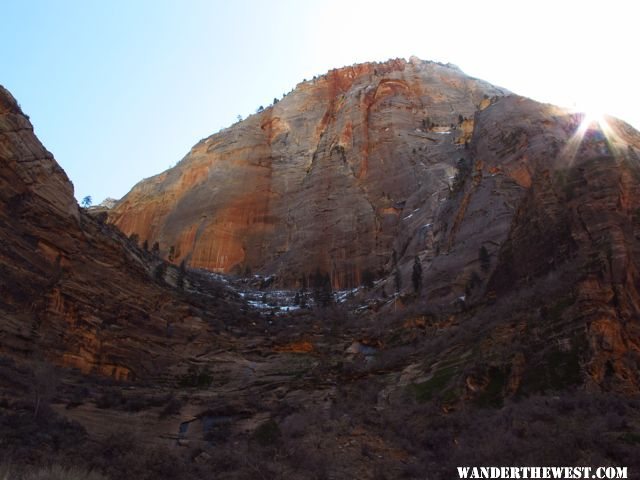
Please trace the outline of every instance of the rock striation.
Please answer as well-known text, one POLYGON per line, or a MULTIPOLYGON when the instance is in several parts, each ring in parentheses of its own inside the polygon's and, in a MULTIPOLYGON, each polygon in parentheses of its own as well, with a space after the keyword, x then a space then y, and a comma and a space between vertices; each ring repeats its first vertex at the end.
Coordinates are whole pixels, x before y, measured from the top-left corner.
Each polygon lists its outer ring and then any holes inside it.
POLYGON ((120 232, 87 214, 75 201, 71 182, 52 156, 36 138, 31 124, 9 92, 0 86, 0 243, 0 353, 44 359, 89 373, 95 373, 121 379, 164 377, 185 358, 222 340, 217 334, 223 320, 237 315, 232 298, 222 302, 224 290, 214 285, 207 296, 175 291, 169 284, 176 283, 176 269, 163 269, 161 261, 131 244, 120 232))
POLYGON ((409 321, 426 326, 429 318, 449 327, 466 318, 485 324, 477 334, 485 338, 488 369, 465 379, 472 396, 492 382, 490 372, 510 372, 508 391, 515 392, 579 383, 602 389, 635 392, 640 386, 636 363, 640 357, 639 226, 640 134, 622 121, 610 118, 599 123, 587 122, 585 116, 523 98, 463 74, 457 67, 412 59, 342 68, 300 85, 277 104, 198 143, 176 167, 138 184, 110 213, 110 219, 127 234, 136 233, 193 266, 224 272, 277 274, 279 282, 297 287, 327 276, 334 289, 348 288, 379 278, 372 295, 384 298, 394 295, 383 315, 411 301, 413 267, 417 262, 422 270, 417 296, 424 298, 428 314, 409 321), (562 372, 557 377, 538 374, 552 364, 562 372), (499 323, 492 312, 502 312, 499 323))
POLYGON ((255 471, 297 479, 326 464, 335 478, 420 477, 425 470, 449 479, 457 466, 477 454, 478 437, 484 442, 478 462, 499 463, 505 459, 504 441, 494 442, 496 428, 513 441, 508 453, 515 464, 597 463, 614 465, 635 458, 640 412, 636 401, 640 376, 640 133, 618 119, 589 122, 583 116, 511 94, 466 77, 453 67, 410 60, 343 68, 299 87, 275 106, 199 143, 177 167, 141 183, 113 209, 79 209, 69 179, 39 141, 13 97, 0 86, 0 443, 36 462, 69 456, 120 479, 146 471, 157 478, 255 477, 255 471), (137 244, 160 242, 162 253, 173 261, 223 271, 257 270, 279 274, 236 278, 177 267, 137 244), (296 285, 312 279, 324 288, 311 291, 274 289, 275 280, 296 285), (116 432, 126 424, 145 442, 113 443, 130 435, 116 432), (338 288, 364 283, 365 287, 331 295, 325 281, 338 288), (62 366, 59 386, 46 360, 62 366), (108 216, 125 230, 132 239, 105 221, 108 216), (179 463, 194 475, 178 475, 179 463))
POLYGON ((396 240, 415 209, 421 209, 428 224, 441 200, 448 192, 457 162, 471 137, 475 114, 507 91, 467 76, 456 67, 414 59, 404 60, 362 64, 333 70, 316 79, 299 84, 294 91, 267 109, 197 143, 185 158, 173 168, 137 184, 110 212, 110 221, 127 234, 137 233, 142 241, 159 242, 161 252, 179 262, 184 259, 190 266, 222 272, 277 274, 282 284, 299 285, 318 271, 329 275, 334 289, 361 285, 364 271, 379 276, 391 266, 392 252, 403 247, 396 240))
MULTIPOLYGON (((455 322, 476 323, 479 355, 464 363, 489 366, 478 375, 472 374, 466 379, 468 392, 472 397, 490 385, 501 392, 534 392, 582 383, 592 388, 636 393, 640 387, 638 371, 640 327, 640 216, 640 133, 621 121, 609 117, 598 123, 588 123, 586 117, 516 96, 504 96, 475 116, 473 136, 448 198, 441 204, 429 229, 414 226, 401 234, 410 256, 419 255, 423 271, 421 294, 427 298, 426 311, 432 312, 434 318, 449 318, 447 329, 454 331, 455 322)), ((405 259, 397 266, 405 283, 409 282, 412 264, 405 259)), ((476 341, 469 337, 457 347, 464 348, 476 341)), ((394 287, 392 277, 386 281, 388 292, 394 287)))

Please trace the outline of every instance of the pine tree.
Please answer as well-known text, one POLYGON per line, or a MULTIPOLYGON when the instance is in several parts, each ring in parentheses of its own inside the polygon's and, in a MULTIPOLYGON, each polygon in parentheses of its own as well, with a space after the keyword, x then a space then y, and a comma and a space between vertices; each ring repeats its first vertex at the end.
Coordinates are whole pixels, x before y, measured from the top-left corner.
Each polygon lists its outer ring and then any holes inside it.
POLYGON ((481 246, 479 250, 479 258, 481 269, 483 272, 487 272, 489 270, 491 261, 489 252, 488 251, 485 246, 481 246))
POLYGON ((164 277, 166 270, 166 264, 163 260, 155 267, 154 272, 154 277, 156 281, 160 283, 164 283, 164 277))
POLYGON ((452 193, 457 193, 462 190, 468 177, 469 177, 472 172, 471 163, 464 159, 465 158, 460 158, 457 163, 457 171, 454 177, 452 188, 452 193))
POLYGON ((176 281, 176 285, 178 289, 183 290, 184 288, 184 281, 186 273, 186 263, 184 259, 183 259, 180 264, 178 272, 177 280, 176 281))
POLYGON ((412 274, 412 280, 415 293, 419 292, 422 285, 422 268, 420 260, 418 256, 415 256, 412 274))
POLYGON ((374 284, 374 275, 369 269, 365 269, 362 273, 362 284, 364 288, 369 289, 373 288, 374 284))
POLYGON ((332 293, 331 280, 328 273, 323 274, 318 267, 311 279, 313 288, 313 295, 317 305, 324 307, 326 307, 332 303, 333 296, 332 293))
POLYGON ((395 288, 396 292, 400 292, 402 285, 402 281, 400 272, 398 267, 397 256, 395 249, 392 254, 392 260, 394 271, 394 278, 395 288))

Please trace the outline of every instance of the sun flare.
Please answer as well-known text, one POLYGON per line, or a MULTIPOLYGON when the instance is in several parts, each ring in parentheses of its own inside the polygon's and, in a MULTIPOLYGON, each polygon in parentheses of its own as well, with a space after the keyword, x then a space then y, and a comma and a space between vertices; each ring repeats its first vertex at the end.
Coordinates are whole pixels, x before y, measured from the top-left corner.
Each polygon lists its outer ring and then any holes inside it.
POLYGON ((605 113, 605 109, 596 107, 592 105, 588 107, 585 105, 573 110, 576 120, 579 122, 573 134, 565 146, 564 153, 570 164, 574 162, 578 153, 581 148, 588 148, 602 155, 610 154, 615 146, 616 133, 612 127, 611 123, 611 117, 605 113))
POLYGON ((583 134, 590 129, 605 129, 607 124, 606 119, 606 114, 604 109, 592 106, 587 106, 589 107, 578 109, 578 110, 583 116, 583 118, 579 128, 579 133, 583 134))
POLYGON ((600 126, 604 121, 604 114, 600 112, 596 111, 589 111, 585 113, 585 117, 583 123, 589 126, 600 126))

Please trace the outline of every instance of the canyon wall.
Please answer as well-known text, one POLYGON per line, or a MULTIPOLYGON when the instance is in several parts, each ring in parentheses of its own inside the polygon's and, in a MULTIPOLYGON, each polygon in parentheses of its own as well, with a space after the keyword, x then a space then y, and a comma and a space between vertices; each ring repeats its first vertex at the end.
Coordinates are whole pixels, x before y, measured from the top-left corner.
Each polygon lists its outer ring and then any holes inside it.
POLYGON ((506 91, 467 76, 454 66, 422 61, 414 58, 340 68, 300 85, 274 105, 196 144, 185 158, 169 170, 139 183, 110 213, 110 220, 127 234, 136 233, 150 244, 158 241, 162 253, 177 262, 184 260, 191 266, 221 272, 277 274, 283 284, 300 285, 302 279, 319 271, 330 276, 333 288, 346 288, 360 284, 365 270, 379 276, 390 267, 398 235, 416 207, 423 211, 420 218, 429 224, 441 199, 447 196, 457 162, 472 134, 474 114, 506 91))
POLYGON ((153 377, 164 378, 184 359, 223 340, 217 335, 223 322, 238 314, 231 298, 222 302, 225 293, 214 285, 208 286, 209 296, 190 295, 189 300, 169 285, 175 278, 175 272, 167 270, 163 278, 154 274, 161 262, 132 245, 120 232, 79 208, 73 194, 73 186, 60 166, 34 135, 33 127, 9 92, 0 87, 0 275, 0 353, 52 361, 61 365, 77 368, 84 373, 95 373, 121 379, 153 377))

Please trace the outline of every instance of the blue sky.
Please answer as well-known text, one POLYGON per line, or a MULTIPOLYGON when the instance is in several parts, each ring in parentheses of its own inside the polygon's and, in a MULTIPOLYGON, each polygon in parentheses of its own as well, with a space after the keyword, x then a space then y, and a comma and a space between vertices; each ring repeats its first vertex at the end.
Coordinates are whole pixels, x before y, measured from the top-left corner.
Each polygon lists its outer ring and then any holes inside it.
POLYGON ((41 141, 52 151, 73 182, 78 200, 90 194, 96 203, 108 196, 120 198, 138 181, 173 166, 199 140, 234 122, 237 115, 246 116, 291 89, 300 81, 333 68, 359 62, 411 56, 454 63, 469 74, 538 100, 615 114, 640 128, 640 102, 638 94, 634 2, 630 1, 458 1, 299 0, 171 1, 113 0, 57 1, 3 0, 3 27, 0 31, 0 83, 12 92, 30 118, 41 141))

